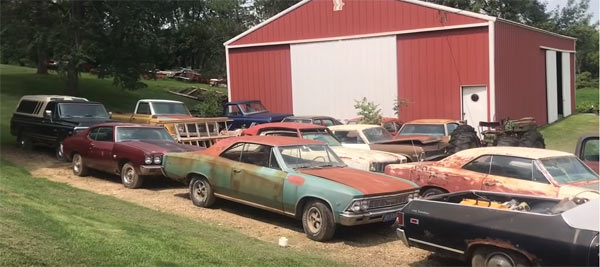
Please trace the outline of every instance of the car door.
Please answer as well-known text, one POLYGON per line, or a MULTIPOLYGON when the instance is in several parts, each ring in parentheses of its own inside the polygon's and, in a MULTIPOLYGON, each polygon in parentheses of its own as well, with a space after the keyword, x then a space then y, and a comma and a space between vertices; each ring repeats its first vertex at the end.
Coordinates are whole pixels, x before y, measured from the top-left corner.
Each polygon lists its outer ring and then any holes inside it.
POLYGON ((90 161, 94 166, 93 168, 104 171, 109 172, 113 172, 116 168, 116 162, 114 158, 112 152, 114 144, 114 127, 110 126, 105 126, 101 127, 94 128, 94 140, 90 142, 88 155, 86 159, 90 161))
POLYGON ((370 150, 370 148, 368 144, 366 144, 359 132, 355 130, 345 131, 347 130, 338 130, 340 131, 335 131, 333 132, 336 137, 340 140, 344 147, 356 148, 357 149, 370 150))
POLYGON ((558 189, 549 182, 532 159, 526 158, 507 156, 493 155, 491 160, 490 173, 483 182, 482 189, 486 191, 505 192, 510 193, 556 197, 558 189))
POLYGON ((245 143, 240 162, 235 164, 232 168, 231 183, 237 198, 257 204, 262 206, 279 210, 283 210, 283 185, 286 174, 280 169, 271 147, 265 145, 250 143, 245 143))
POLYGON ((476 158, 464 165, 458 170, 446 172, 438 172, 438 177, 445 177, 446 183, 443 188, 450 192, 454 192, 468 190, 481 190, 484 181, 489 173, 492 155, 483 155, 476 158))
POLYGON ((145 124, 149 124, 150 122, 150 117, 151 113, 150 104, 146 102, 140 102, 137 107, 136 110, 135 114, 132 115, 131 122, 134 123, 145 124))

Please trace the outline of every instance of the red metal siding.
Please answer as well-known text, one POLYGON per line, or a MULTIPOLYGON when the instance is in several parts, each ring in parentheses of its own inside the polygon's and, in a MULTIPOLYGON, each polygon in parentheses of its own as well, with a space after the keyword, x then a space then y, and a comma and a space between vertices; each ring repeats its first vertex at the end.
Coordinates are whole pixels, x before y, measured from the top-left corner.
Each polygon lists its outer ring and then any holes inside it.
MULTIPOLYGON (((558 37, 499 21, 495 23, 495 45, 496 119, 515 118, 533 116, 540 125, 547 123, 545 52, 540 46, 544 46, 566 50, 575 50, 574 40, 558 37)), ((571 55, 571 70, 572 80, 574 80, 574 55, 571 55)), ((575 97, 573 92, 572 97, 572 110, 574 111, 574 101, 575 97)))
POLYGON ((313 0, 275 20, 234 42, 231 45, 286 41, 365 34, 425 28, 487 22, 476 18, 451 13, 413 4, 395 0, 344 0, 343 11, 333 11, 333 0, 313 0))
POLYGON ((398 89, 398 96, 409 100, 409 106, 401 109, 400 120, 409 120, 427 118, 461 119, 461 86, 472 85, 480 85, 488 87, 489 96, 489 86, 488 27, 483 27, 446 31, 398 35, 397 39, 398 89))
POLYGON ((229 62, 231 97, 231 101, 257 99, 262 101, 266 108, 273 112, 282 112, 291 113, 293 109, 292 105, 290 49, 289 45, 280 45, 276 46, 269 46, 246 48, 229 49, 229 62))

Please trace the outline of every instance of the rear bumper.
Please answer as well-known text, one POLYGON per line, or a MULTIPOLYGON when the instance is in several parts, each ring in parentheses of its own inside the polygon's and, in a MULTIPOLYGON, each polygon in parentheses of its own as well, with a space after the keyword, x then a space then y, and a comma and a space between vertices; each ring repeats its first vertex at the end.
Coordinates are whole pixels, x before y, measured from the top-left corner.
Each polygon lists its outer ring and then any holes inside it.
POLYGON ((405 233, 403 229, 399 228, 396 228, 396 233, 399 238, 405 246, 410 247, 408 240, 405 233))
POLYGON ((390 214, 394 214, 394 221, 396 218, 397 214, 404 206, 403 206, 382 210, 370 212, 360 214, 344 213, 339 214, 339 223, 342 225, 349 226, 365 224, 369 223, 382 222, 385 215, 390 214))
POLYGON ((140 174, 143 175, 163 175, 162 169, 162 165, 141 165, 140 168, 140 174))

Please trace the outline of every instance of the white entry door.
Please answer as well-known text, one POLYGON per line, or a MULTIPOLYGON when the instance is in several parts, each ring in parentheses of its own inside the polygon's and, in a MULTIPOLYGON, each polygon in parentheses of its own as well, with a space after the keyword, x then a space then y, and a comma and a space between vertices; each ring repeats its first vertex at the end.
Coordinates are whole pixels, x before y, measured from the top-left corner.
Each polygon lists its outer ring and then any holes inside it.
POLYGON ((479 131, 478 126, 480 121, 487 121, 487 88, 484 86, 463 86, 462 89, 462 119, 466 121, 468 125, 472 126, 477 131, 479 131))
POLYGON ((562 64, 561 63, 562 69, 562 87, 563 113, 563 117, 568 117, 571 113, 571 78, 570 53, 563 52, 561 56, 562 64))
POLYGON ((557 89, 558 91, 557 82, 557 72, 556 51, 546 50, 546 71, 547 101, 547 120, 548 124, 552 123, 558 119, 558 98, 557 89))

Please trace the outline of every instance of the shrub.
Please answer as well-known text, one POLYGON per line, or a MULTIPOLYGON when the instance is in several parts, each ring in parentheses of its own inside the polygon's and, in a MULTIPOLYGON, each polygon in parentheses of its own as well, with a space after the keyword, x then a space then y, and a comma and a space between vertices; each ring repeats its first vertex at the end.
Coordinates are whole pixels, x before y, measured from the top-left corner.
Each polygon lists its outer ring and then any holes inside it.
POLYGON ((193 106, 191 112, 195 115, 202 117, 215 117, 222 116, 222 112, 223 104, 226 100, 224 96, 215 91, 211 90, 209 91, 205 91, 202 95, 202 99, 200 103, 193 106))
POLYGON ((583 72, 576 75, 576 89, 589 88, 598 88, 599 86, 599 79, 597 78, 593 78, 593 77, 590 72, 583 72))
POLYGON ((357 114, 361 119, 360 123, 365 124, 371 124, 380 125, 382 120, 381 111, 378 105, 368 101, 366 97, 363 97, 362 100, 355 100, 354 108, 357 110, 357 114))

